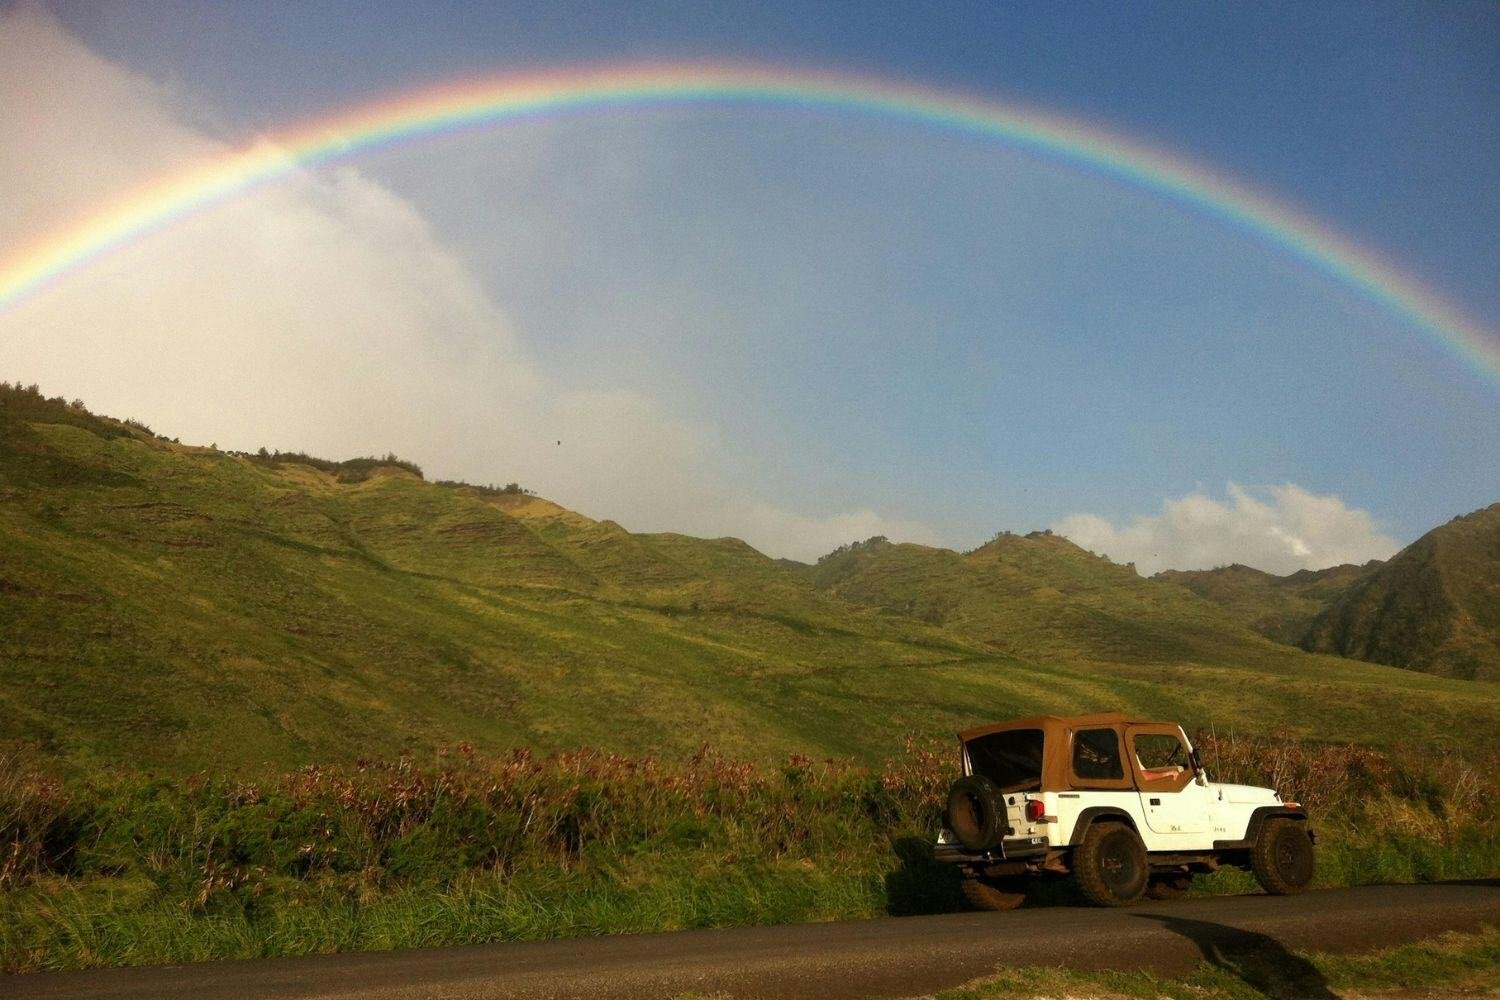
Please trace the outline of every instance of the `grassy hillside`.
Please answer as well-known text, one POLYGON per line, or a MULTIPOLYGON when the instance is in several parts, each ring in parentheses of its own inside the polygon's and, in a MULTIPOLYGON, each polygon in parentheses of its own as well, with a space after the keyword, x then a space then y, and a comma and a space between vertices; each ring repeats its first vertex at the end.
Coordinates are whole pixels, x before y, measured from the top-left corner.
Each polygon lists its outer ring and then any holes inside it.
POLYGON ((1436 528, 1347 589, 1311 626, 1304 643, 1310 648, 1411 669, 1465 678, 1500 679, 1500 504, 1494 504, 1436 528))
POLYGON ((233 454, 179 444, 59 401, 11 389, 0 391, 0 744, 35 748, 48 760, 80 770, 122 765, 178 770, 268 770, 471 742, 487 753, 522 744, 548 750, 586 744, 632 754, 686 754, 706 742, 762 761, 800 752, 881 759, 907 735, 945 735, 979 720, 1031 712, 1113 708, 1179 717, 1188 724, 1285 731, 1318 739, 1455 739, 1492 748, 1500 739, 1500 698, 1494 686, 1465 684, 1278 647, 1189 592, 1094 558, 1059 538, 1002 538, 969 556, 910 546, 862 547, 811 568, 770 559, 738 541, 633 534, 530 496, 424 481, 415 467, 374 459, 340 464, 233 454))
POLYGON ((1382 564, 1377 560, 1361 566, 1347 564, 1319 570, 1302 570, 1287 576, 1278 576, 1247 566, 1236 564, 1211 570, 1169 570, 1156 574, 1154 579, 1184 587, 1223 608, 1232 618, 1274 641, 1299 646, 1313 621, 1356 581, 1382 564))

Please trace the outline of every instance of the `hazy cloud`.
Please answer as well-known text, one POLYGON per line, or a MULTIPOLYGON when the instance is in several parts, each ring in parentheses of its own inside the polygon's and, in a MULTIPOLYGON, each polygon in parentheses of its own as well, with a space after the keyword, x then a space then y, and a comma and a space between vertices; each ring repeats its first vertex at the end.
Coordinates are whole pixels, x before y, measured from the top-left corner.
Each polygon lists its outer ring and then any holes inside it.
POLYGON ((1138 517, 1120 527, 1095 514, 1074 514, 1053 525, 1052 529, 1091 551, 1106 554, 1116 562, 1134 562, 1143 575, 1165 569, 1201 569, 1239 562, 1275 574, 1390 557, 1401 545, 1377 529, 1369 512, 1347 506, 1338 496, 1314 494, 1294 484, 1265 488, 1262 500, 1243 487, 1229 483, 1227 502, 1199 492, 1164 501, 1160 515, 1138 517))
MULTIPOLYGON (((301 449, 335 458, 393 450, 437 475, 481 482, 517 480, 591 516, 614 518, 632 529, 739 535, 770 554, 809 559, 841 543, 875 534, 930 542, 931 529, 859 509, 816 516, 777 508, 739 482, 724 432, 639 393, 602 386, 587 391, 563 390, 528 361, 524 333, 515 331, 465 263, 447 248, 412 205, 352 167, 304 175, 204 213, 100 262, 0 318, 0 378, 40 382, 46 392, 81 397, 97 411, 141 419, 167 434, 223 447, 301 449)), ((205 118, 170 91, 94 54, 43 13, 28 6, 0 15, 0 241, 5 256, 170 169, 223 154, 225 146, 189 122, 205 118)))

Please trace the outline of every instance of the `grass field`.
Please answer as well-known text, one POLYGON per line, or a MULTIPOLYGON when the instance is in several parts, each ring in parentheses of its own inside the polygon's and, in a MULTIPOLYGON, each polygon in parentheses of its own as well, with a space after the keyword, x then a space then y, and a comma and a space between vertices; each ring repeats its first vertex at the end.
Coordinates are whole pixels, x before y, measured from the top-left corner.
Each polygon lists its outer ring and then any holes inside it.
POLYGON ((1142 972, 1088 973, 1056 968, 1015 968, 975 984, 938 994, 935 1000, 994 1000, 1023 997, 1069 997, 1096 1000, 1275 1000, 1335 996, 1405 1000, 1414 997, 1456 996, 1489 997, 1500 991, 1500 930, 1488 927, 1474 934, 1448 933, 1423 942, 1366 955, 1349 956, 1296 952, 1258 952, 1254 949, 1222 955, 1217 963, 1207 963, 1190 977, 1166 978, 1142 972))

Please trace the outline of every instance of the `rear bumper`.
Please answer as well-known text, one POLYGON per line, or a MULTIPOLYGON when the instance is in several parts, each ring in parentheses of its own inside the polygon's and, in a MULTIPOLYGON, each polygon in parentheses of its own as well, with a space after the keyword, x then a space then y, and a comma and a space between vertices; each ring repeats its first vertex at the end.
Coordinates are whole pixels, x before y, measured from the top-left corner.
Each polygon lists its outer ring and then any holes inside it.
POLYGON ((940 862, 959 864, 986 864, 1002 861, 1022 859, 1045 855, 1050 846, 1047 838, 1040 836, 1004 838, 997 847, 984 851, 971 851, 959 844, 940 838, 934 847, 934 859, 940 862))

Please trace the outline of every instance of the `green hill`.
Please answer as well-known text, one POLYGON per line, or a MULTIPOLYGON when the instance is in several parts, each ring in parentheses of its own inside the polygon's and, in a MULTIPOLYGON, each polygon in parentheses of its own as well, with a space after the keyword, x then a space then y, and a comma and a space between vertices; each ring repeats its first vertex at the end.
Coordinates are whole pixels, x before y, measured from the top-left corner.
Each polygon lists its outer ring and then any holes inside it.
POLYGON ((763 760, 804 752, 882 758, 905 736, 945 736, 978 720, 1035 712, 1119 707, 1205 725, 1379 742, 1454 733, 1490 748, 1500 741, 1500 700, 1495 689, 1278 647, 1195 594, 1090 556, 1058 537, 1004 537, 969 555, 911 546, 862 546, 811 567, 768 558, 738 540, 634 534, 528 495, 424 481, 414 465, 371 459, 335 464, 297 456, 239 455, 180 444, 74 406, 8 387, 0 391, 0 746, 31 746, 65 767, 130 766, 171 770, 261 770, 419 750, 470 739, 478 748, 593 746, 636 755, 688 753, 704 743, 763 760))
POLYGON ((1304 643, 1308 648, 1406 668, 1461 678, 1500 679, 1500 504, 1494 504, 1438 527, 1353 584, 1311 624, 1304 643))
POLYGON ((1156 574, 1154 579, 1179 585, 1220 606, 1234 619, 1275 641, 1292 645, 1300 645, 1313 621, 1354 582, 1381 565, 1377 560, 1361 566, 1347 564, 1319 570, 1304 570, 1285 576, 1278 576, 1240 564, 1208 570, 1169 570, 1156 574))

